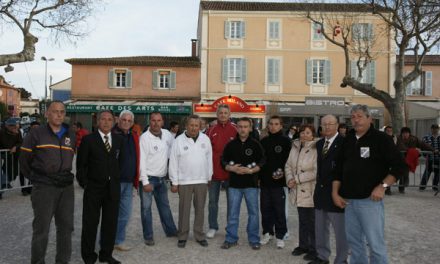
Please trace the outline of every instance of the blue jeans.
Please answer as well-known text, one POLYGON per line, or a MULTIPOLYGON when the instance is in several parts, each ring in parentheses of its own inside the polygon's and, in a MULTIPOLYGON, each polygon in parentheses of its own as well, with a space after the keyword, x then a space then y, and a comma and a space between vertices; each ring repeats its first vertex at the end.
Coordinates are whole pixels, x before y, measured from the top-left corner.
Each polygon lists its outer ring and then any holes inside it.
POLYGON ((362 264, 366 263, 383 264, 388 263, 387 256, 387 251, 384 236, 384 206, 383 201, 376 202, 368 198, 364 199, 349 199, 348 204, 345 210, 345 225, 347 241, 351 250, 350 264, 362 264), (370 250, 370 261, 368 261, 367 246, 365 242, 365 238, 368 243, 368 247, 370 250))
MULTIPOLYGON (((209 229, 213 229, 217 230, 219 229, 218 224, 218 208, 220 192, 223 182, 227 191, 228 185, 228 181, 220 181, 212 180, 208 189, 209 193, 208 215, 208 217, 209 229)), ((229 214, 229 207, 227 207, 227 217, 229 214)), ((226 191, 227 200, 228 198, 228 192, 226 191)))
POLYGON ((233 188, 229 187, 228 190, 229 197, 228 202, 229 214, 228 221, 226 229, 226 236, 225 241, 231 243, 238 242, 238 231, 240 211, 242 198, 244 196, 246 203, 248 213, 247 232, 248 236, 248 240, 250 244, 259 244, 260 240, 259 231, 259 217, 258 194, 258 188, 233 188))
POLYGON ((129 221, 132 209, 133 183, 129 182, 121 182, 120 185, 121 192, 120 197, 119 209, 117 229, 115 241, 116 245, 122 244, 125 240, 126 231, 126 227, 129 221))
POLYGON ((168 191, 167 184, 164 177, 159 177, 149 176, 149 183, 153 185, 153 192, 144 192, 142 184, 141 182, 139 188, 139 193, 141 204, 141 218, 143 230, 143 234, 144 240, 152 240, 153 236, 152 213, 151 208, 153 196, 156 202, 156 204, 159 214, 162 226, 166 236, 175 236, 177 233, 177 231, 170 208, 168 197, 168 191))

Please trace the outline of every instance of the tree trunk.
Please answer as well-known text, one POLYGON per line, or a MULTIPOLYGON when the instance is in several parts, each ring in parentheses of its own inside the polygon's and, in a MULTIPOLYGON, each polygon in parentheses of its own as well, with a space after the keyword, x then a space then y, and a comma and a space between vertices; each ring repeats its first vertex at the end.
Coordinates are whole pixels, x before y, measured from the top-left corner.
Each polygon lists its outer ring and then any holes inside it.
POLYGON ((29 33, 28 33, 23 36, 24 46, 23 44, 23 49, 20 53, 0 55, 0 66, 29 61, 33 61, 35 56, 35 45, 38 41, 38 38, 29 33))

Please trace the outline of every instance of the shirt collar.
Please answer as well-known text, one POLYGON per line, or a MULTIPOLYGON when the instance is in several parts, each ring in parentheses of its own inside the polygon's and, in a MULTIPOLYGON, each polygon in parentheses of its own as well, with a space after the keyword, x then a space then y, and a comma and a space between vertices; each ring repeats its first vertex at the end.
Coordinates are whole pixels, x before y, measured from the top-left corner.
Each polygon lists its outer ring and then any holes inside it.
POLYGON ((329 143, 328 147, 330 147, 338 135, 340 133, 336 132, 336 134, 332 137, 328 139, 326 138, 324 138, 325 141, 329 141, 329 143))

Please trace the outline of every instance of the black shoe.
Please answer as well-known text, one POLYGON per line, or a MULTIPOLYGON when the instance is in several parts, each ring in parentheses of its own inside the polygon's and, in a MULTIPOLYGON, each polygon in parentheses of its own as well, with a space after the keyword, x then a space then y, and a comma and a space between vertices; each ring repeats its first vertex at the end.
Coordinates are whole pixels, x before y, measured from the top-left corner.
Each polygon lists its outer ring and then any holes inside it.
POLYGON ((23 191, 22 194, 23 196, 27 196, 31 194, 25 191, 23 191))
POLYGON ((251 248, 254 250, 260 250, 261 246, 261 244, 260 243, 256 243, 254 244, 250 244, 251 248))
POLYGON ((114 264, 121 264, 121 262, 115 259, 111 256, 110 257, 103 259, 104 258, 99 258, 99 262, 103 263, 114 264))
POLYGON ((320 259, 321 258, 316 258, 316 259, 308 263, 309 264, 329 264, 329 261, 320 259))
POLYGON ((302 258, 305 260, 309 261, 313 261, 317 259, 317 256, 315 251, 310 251, 302 258))
POLYGON ((399 193, 404 194, 405 192, 405 188, 399 187, 399 193))
POLYGON ((426 188, 427 187, 419 187, 419 191, 424 191, 426 188))
POLYGON ((432 187, 433 191, 438 191, 439 190, 437 186, 433 186, 435 187, 432 187))
POLYGON ((237 242, 231 242, 233 243, 225 241, 221 246, 222 249, 228 249, 232 247, 237 246, 237 242))
POLYGON ((294 256, 300 256, 300 255, 308 253, 308 249, 305 249, 303 248, 298 247, 294 249, 291 254, 294 256))
POLYGON ((167 234, 166 237, 177 237, 177 233, 173 233, 171 234, 167 234))
POLYGON ((385 195, 392 195, 391 189, 388 187, 385 191, 385 195))
POLYGON ((206 239, 202 239, 204 240, 197 240, 197 243, 201 245, 203 247, 207 247, 208 245, 208 243, 206 239))
POLYGON ((178 240, 177 246, 180 248, 185 248, 186 244, 186 240, 178 240))
POLYGON ((147 239, 149 240, 144 240, 144 243, 148 246, 154 246, 155 244, 154 240, 152 239, 147 239))

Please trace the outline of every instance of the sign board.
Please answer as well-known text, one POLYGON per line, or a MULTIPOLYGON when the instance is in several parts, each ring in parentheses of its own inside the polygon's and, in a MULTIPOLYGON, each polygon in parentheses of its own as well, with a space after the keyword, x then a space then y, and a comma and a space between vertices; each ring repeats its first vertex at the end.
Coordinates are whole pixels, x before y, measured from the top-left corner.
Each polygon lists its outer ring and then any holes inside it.
POLYGON ((235 96, 226 96, 219 98, 211 104, 194 104, 194 113, 207 113, 216 112, 219 105, 224 104, 230 105, 231 112, 246 113, 265 113, 266 111, 265 105, 250 105, 240 98, 235 96))
POLYGON ((158 112, 168 114, 191 114, 191 106, 162 105, 103 105, 105 104, 85 105, 73 104, 71 105, 66 105, 66 111, 69 113, 93 113, 98 112, 102 110, 110 110, 116 113, 121 112, 124 110, 129 110, 136 114, 146 114, 154 112, 158 112))

